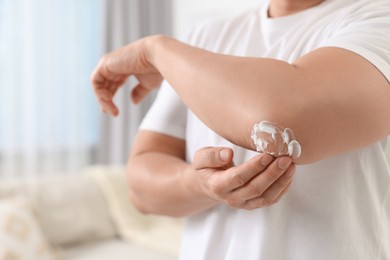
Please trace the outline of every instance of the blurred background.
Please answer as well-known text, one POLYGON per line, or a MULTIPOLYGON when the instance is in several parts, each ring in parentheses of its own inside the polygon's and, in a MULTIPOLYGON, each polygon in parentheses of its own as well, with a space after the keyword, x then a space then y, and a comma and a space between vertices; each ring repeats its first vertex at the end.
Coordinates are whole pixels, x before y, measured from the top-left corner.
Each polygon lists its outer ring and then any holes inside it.
POLYGON ((136 211, 129 201, 124 167, 139 124, 152 102, 154 94, 137 106, 131 104, 128 97, 135 80, 131 78, 117 95, 116 102, 122 111, 119 117, 113 118, 101 113, 93 94, 89 80, 90 74, 103 54, 145 36, 158 33, 182 38, 199 22, 206 19, 235 15, 258 4, 257 0, 236 1, 231 0, 58 0, 0 0, 0 260, 69 259, 77 260, 122 259, 177 259, 183 220, 152 216, 145 216, 136 211))
POLYGON ((92 71, 102 55, 147 35, 156 34, 165 34, 181 39, 200 21, 235 15, 257 6, 261 0, 195 0, 0 0, 0 260, 39 260, 58 259, 81 260, 130 260, 172 260, 178 257, 184 220, 141 215, 129 202, 125 173, 125 166, 131 146, 139 124, 153 101, 155 93, 136 106, 130 103, 129 92, 136 82, 130 78, 114 99, 122 112, 119 117, 113 118, 101 113, 93 94, 89 80, 92 71))
POLYGON ((122 164, 126 162, 130 147, 139 123, 153 100, 153 95, 137 107, 129 103, 128 94, 134 84, 131 80, 117 97, 122 112, 119 118, 113 119, 101 114, 90 87, 89 76, 102 54, 124 45, 146 35, 161 33, 181 38, 201 20, 237 14, 257 4, 257 0, 238 1, 232 0, 197 1, 183 0, 36 0, 0 0, 0 169, 0 178, 34 177, 47 174, 70 174, 89 164, 122 164))

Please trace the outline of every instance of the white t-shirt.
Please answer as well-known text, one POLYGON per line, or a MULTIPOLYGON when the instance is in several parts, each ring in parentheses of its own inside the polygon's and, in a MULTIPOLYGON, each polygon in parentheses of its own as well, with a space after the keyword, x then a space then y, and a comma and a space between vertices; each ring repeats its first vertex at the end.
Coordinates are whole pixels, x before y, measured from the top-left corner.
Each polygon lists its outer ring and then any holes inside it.
MULTIPOLYGON (((181 252, 181 260, 218 260, 222 259, 271 260, 390 260, 390 160, 386 152, 387 139, 363 148, 342 154, 311 164, 298 167, 291 187, 287 194, 275 205, 251 211, 233 209, 225 205, 220 205, 197 215, 188 217, 181 252)), ((263 1, 260 8, 232 19, 204 24, 195 30, 190 38, 189 43, 211 51, 239 56, 266 57, 292 62, 312 50, 326 46, 334 46, 347 49, 361 55, 379 69, 390 82, 390 0, 326 0, 320 5, 293 15, 271 19, 267 17, 268 1, 263 1)), ((239 164, 255 156, 254 152, 235 146, 212 131, 188 110, 168 84, 164 83, 154 104, 141 125, 141 129, 156 131, 187 140, 187 158, 190 163, 196 150, 206 146, 222 146, 233 147, 235 154, 235 163, 239 164)))

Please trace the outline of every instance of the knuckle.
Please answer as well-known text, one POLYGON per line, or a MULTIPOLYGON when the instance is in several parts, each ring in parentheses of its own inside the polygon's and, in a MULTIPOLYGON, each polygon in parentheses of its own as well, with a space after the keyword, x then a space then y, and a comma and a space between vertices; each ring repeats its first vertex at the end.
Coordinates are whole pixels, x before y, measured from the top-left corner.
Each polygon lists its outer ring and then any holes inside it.
POLYGON ((270 198, 266 197, 261 197, 259 200, 259 205, 261 205, 261 207, 269 206, 271 203, 272 205, 272 201, 274 201, 270 198))
POLYGON ((268 200, 262 197, 261 198, 255 199, 247 203, 245 209, 249 210, 253 210, 266 207, 267 206, 271 205, 271 202, 268 200))
POLYGON ((279 190, 277 191, 281 192, 286 189, 286 188, 289 184, 290 182, 291 184, 291 179, 286 177, 287 178, 281 178, 274 182, 272 186, 274 190, 279 190))
POLYGON ((106 53, 107 54, 103 54, 100 58, 97 66, 98 68, 102 68, 108 59, 108 54, 106 53))
POLYGON ((201 149, 197 150, 194 155, 193 158, 193 164, 197 166, 196 168, 198 168, 199 165, 202 165, 201 161, 202 162, 203 155, 202 155, 204 151, 204 148, 201 149))
POLYGON ((237 199, 233 198, 230 198, 226 200, 226 204, 232 208, 233 208, 237 209, 242 208, 242 203, 240 203, 237 199))
POLYGON ((252 161, 251 169, 252 167, 253 171, 260 172, 264 171, 264 166, 263 166, 257 161, 253 162, 252 161))
POLYGON ((217 183, 214 183, 210 184, 210 190, 211 192, 219 197, 221 197, 223 194, 223 186, 221 184, 217 183))
POLYGON ((279 185, 274 184, 271 190, 266 190, 268 191, 264 192, 262 197, 263 197, 265 203, 269 205, 277 203, 283 196, 283 195, 285 192, 286 188, 286 184, 277 184, 279 185))
POLYGON ((247 203, 245 207, 243 208, 246 210, 252 211, 256 209, 260 208, 262 207, 256 204, 258 203, 247 203))
POLYGON ((196 151, 194 157, 194 161, 202 161, 211 157, 212 155, 212 149, 211 151, 209 147, 208 147, 204 147, 206 148, 202 148, 196 151))
POLYGON ((108 59, 110 55, 109 53, 106 53, 102 55, 100 59, 101 62, 103 62, 107 60, 108 60, 108 59))
POLYGON ((291 182, 291 178, 286 177, 277 182, 277 185, 279 186, 277 186, 280 190, 281 191, 285 190, 289 185, 291 182))
POLYGON ((201 154, 203 149, 199 149, 201 150, 197 150, 194 155, 193 160, 193 161, 197 161, 201 154))
POLYGON ((237 173, 236 173, 232 175, 231 181, 232 185, 237 186, 241 186, 245 184, 245 180, 237 173))
POLYGON ((263 198, 263 200, 262 204, 265 206, 269 206, 273 204, 275 204, 276 201, 272 198, 263 198))
POLYGON ((246 188, 248 192, 248 196, 253 197, 255 197, 261 195, 261 193, 260 189, 257 185, 253 184, 249 184, 246 188))
POLYGON ((91 82, 91 86, 94 90, 95 86, 96 88, 95 83, 96 83, 95 80, 96 82, 95 77, 95 73, 92 73, 89 78, 90 84, 91 82))
POLYGON ((249 205, 244 209, 251 211, 255 210, 256 209, 261 208, 261 206, 253 205, 255 204, 251 204, 249 205))
POLYGON ((278 203, 283 196, 282 194, 281 196, 279 196, 276 198, 274 200, 272 204, 274 204, 278 203))
POLYGON ((268 168, 270 169, 266 171, 266 175, 267 177, 270 181, 274 181, 276 180, 282 175, 283 171, 277 168, 273 167, 270 167, 272 168, 268 168))
POLYGON ((204 151, 202 155, 202 158, 203 160, 212 162, 215 161, 215 151, 212 150, 212 149, 208 149, 204 151))
POLYGON ((264 195, 265 197, 269 197, 273 194, 277 194, 283 191, 284 187, 286 186, 286 182, 283 180, 279 180, 281 181, 277 181, 269 188, 269 192, 265 192, 264 195))

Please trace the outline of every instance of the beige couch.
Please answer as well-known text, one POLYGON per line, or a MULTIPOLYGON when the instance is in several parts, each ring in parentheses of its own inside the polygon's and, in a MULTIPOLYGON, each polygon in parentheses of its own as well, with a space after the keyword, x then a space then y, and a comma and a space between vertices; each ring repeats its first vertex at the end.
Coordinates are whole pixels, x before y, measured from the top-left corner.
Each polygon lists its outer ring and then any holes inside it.
POLYGON ((134 259, 138 260, 149 259, 166 260, 177 259, 180 238, 183 224, 183 220, 152 216, 145 216, 137 212, 130 203, 127 197, 126 181, 123 168, 117 167, 106 167, 96 166, 84 170, 82 174, 64 175, 54 175, 50 177, 43 177, 33 181, 0 181, 0 201, 15 196, 28 200, 33 209, 37 221, 44 237, 56 251, 56 258, 78 260, 134 259))

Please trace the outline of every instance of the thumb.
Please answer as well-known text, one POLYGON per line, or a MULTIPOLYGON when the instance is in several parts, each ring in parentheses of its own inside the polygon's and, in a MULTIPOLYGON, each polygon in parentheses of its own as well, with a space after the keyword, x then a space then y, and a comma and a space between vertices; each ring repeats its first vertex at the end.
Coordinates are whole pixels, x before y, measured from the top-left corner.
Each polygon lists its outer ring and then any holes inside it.
POLYGON ((194 156, 193 164, 194 168, 198 170, 206 168, 218 168, 230 166, 234 163, 232 163, 233 155, 233 151, 231 148, 219 147, 206 147, 197 151, 194 156))

